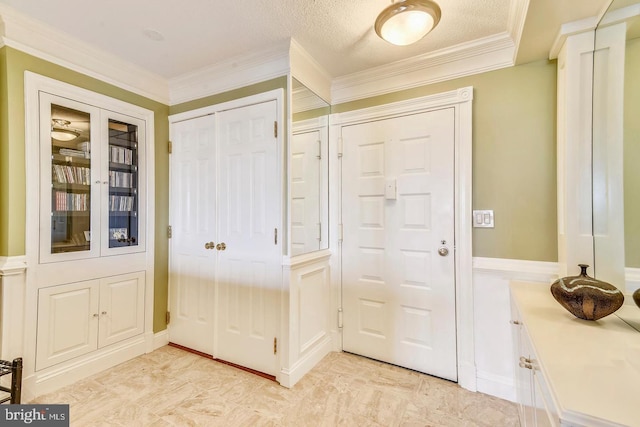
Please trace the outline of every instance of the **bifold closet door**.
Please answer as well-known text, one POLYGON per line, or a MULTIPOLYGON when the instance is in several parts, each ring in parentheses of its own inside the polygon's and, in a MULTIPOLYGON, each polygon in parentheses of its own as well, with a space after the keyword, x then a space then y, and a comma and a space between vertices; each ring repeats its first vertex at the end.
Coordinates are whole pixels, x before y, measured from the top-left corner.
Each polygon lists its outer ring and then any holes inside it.
POLYGON ((169 241, 171 246, 170 273, 171 294, 170 299, 171 320, 169 329, 171 342, 211 355, 213 354, 215 312, 214 307, 214 283, 216 252, 209 243, 214 242, 216 222, 216 201, 215 178, 216 169, 215 146, 215 116, 209 115, 172 124, 171 129, 172 153, 170 157, 171 181, 170 196, 172 237, 169 241))

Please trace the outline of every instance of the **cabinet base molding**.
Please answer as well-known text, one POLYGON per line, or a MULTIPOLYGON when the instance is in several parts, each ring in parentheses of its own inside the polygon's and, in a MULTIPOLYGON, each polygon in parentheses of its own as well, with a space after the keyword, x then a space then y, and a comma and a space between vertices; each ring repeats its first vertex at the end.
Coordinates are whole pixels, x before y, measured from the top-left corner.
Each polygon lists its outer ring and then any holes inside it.
POLYGON ((22 394, 24 402, 28 402, 39 396, 52 392, 58 389, 132 359, 145 353, 146 341, 143 335, 132 340, 97 351, 89 355, 36 372, 23 379, 23 387, 22 394))
POLYGON ((282 369, 276 379, 282 386, 289 388, 293 387, 297 382, 329 353, 333 351, 334 345, 331 335, 326 335, 321 341, 314 346, 313 350, 309 351, 298 359, 296 363, 289 369, 285 368, 282 369))

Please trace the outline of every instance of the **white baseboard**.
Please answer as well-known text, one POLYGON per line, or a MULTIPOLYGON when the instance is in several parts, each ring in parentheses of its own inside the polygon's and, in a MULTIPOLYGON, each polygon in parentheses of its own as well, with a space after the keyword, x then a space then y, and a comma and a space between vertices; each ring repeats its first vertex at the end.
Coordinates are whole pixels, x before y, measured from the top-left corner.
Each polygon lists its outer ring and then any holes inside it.
POLYGON ((330 335, 322 340, 310 351, 304 355, 289 369, 282 369, 277 378, 278 382, 284 387, 291 388, 307 373, 328 354, 333 350, 333 340, 330 335))
POLYGON ((145 353, 145 341, 143 337, 138 338, 119 345, 114 346, 107 349, 99 350, 90 356, 77 358, 71 361, 63 363, 41 371, 36 372, 23 379, 22 396, 22 402, 28 402, 41 395, 46 394, 100 372, 132 359, 145 353))
POLYGON ((640 268, 626 268, 625 271, 626 286, 625 287, 625 293, 632 294, 635 290, 640 289, 640 268))
POLYGON ((487 372, 477 371, 477 391, 514 402, 516 402, 516 390, 514 378, 512 378, 497 375, 487 372))
POLYGON ((169 342, 169 336, 168 329, 164 330, 154 334, 153 339, 153 350, 156 350, 168 344, 169 342))

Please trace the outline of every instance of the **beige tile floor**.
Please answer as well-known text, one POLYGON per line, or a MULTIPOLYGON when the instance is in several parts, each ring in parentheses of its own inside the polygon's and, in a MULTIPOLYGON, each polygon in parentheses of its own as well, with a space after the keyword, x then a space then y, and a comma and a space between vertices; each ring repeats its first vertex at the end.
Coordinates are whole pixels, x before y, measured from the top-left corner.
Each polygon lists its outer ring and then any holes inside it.
POLYGON ((272 381, 182 350, 167 346, 39 398, 32 403, 70 403, 71 426, 335 426, 483 426, 494 427, 519 426, 516 406, 512 403, 479 393, 466 391, 454 383, 347 353, 331 353, 290 390, 272 381))

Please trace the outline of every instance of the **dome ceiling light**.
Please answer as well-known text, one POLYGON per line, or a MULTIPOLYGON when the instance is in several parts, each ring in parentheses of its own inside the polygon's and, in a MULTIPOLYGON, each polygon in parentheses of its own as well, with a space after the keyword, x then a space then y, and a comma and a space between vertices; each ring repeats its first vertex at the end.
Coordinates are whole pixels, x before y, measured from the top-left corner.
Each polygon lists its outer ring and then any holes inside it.
POLYGON ((51 137, 59 141, 71 141, 79 136, 79 132, 67 127, 70 125, 70 121, 62 119, 52 119, 51 137))
POLYGON ((376 19, 375 26, 376 33, 383 39, 392 44, 402 46, 409 45, 418 41, 428 34, 439 23, 441 16, 441 9, 433 0, 397 0, 391 5, 383 10, 376 19))

